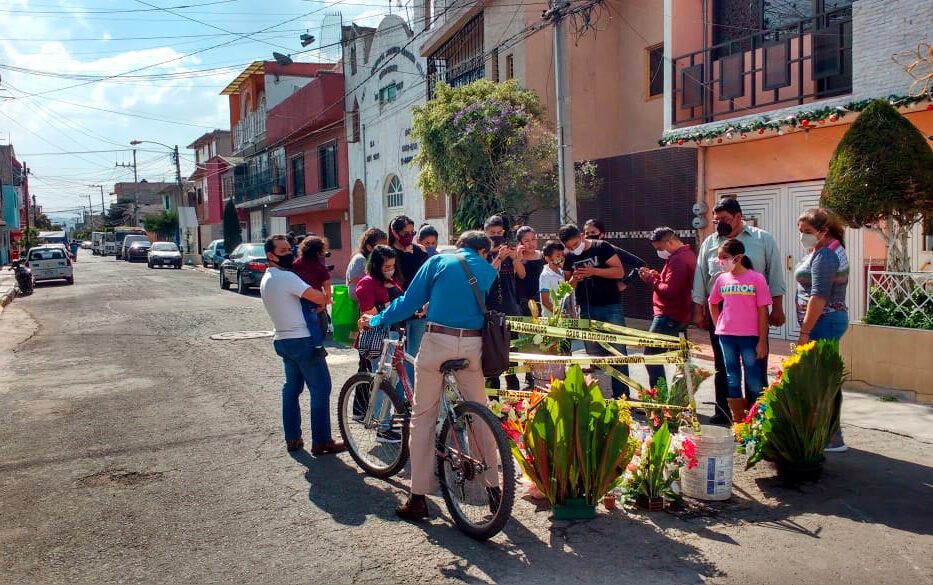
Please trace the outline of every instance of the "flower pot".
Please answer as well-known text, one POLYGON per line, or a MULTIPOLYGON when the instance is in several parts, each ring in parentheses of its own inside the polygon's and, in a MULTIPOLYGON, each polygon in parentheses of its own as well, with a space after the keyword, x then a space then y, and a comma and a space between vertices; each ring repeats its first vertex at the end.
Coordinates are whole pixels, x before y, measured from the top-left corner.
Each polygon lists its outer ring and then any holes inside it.
POLYGON ((635 501, 636 507, 650 512, 661 511, 665 508, 665 501, 663 497, 650 498, 642 497, 638 497, 635 501))
POLYGON ((602 501, 605 508, 610 511, 617 509, 617 498, 615 494, 610 493, 604 496, 602 501))
POLYGON ((804 464, 796 464, 781 462, 777 462, 778 476, 785 481, 791 483, 812 481, 816 481, 820 479, 823 468, 823 458, 818 461, 804 464))
POLYGON ((595 518, 595 505, 587 504, 584 498, 566 498, 564 504, 555 504, 553 507, 553 520, 572 520, 591 519, 595 518))

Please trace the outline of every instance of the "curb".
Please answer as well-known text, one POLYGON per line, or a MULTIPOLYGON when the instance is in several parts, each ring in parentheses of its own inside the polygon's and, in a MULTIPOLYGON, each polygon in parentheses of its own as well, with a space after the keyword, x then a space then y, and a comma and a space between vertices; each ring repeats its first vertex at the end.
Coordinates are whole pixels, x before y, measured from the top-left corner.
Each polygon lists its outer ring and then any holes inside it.
POLYGON ((5 292, 0 292, 0 310, 10 304, 14 299, 16 295, 16 289, 12 288, 5 292))

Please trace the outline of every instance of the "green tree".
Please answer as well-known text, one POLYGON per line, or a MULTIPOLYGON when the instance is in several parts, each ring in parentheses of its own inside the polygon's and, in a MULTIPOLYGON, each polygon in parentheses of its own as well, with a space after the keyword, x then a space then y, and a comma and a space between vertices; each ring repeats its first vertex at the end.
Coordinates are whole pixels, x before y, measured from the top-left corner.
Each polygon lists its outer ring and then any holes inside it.
POLYGON ((229 253, 242 242, 241 229, 238 214, 232 198, 227 200, 224 210, 223 219, 223 229, 224 249, 229 253))
POLYGON ((52 223, 46 214, 40 212, 35 218, 34 224, 37 229, 45 231, 50 231, 52 227, 52 223))
POLYGON ((149 217, 144 220, 144 230, 155 233, 160 239, 169 239, 173 237, 178 227, 178 215, 177 210, 163 211, 157 215, 149 217))
MULTIPOLYGON (((539 209, 555 208, 557 204, 557 143, 554 134, 546 127, 537 95, 512 81, 502 83, 481 80, 456 88, 442 83, 435 86, 435 98, 413 110, 413 137, 421 145, 414 161, 420 167, 418 182, 425 195, 452 194, 457 195, 457 207, 453 220, 457 230, 480 228, 488 216, 497 213, 507 216, 513 223, 524 223, 530 214, 539 209)), ((592 163, 578 165, 577 182, 584 198, 599 187, 592 163)))
POLYGON ((933 213, 933 151, 921 132, 885 100, 880 99, 865 108, 843 137, 833 155, 821 198, 821 205, 832 209, 852 227, 864 227, 879 234, 887 245, 887 270, 897 272, 910 271, 908 237, 913 227, 926 215, 933 213))

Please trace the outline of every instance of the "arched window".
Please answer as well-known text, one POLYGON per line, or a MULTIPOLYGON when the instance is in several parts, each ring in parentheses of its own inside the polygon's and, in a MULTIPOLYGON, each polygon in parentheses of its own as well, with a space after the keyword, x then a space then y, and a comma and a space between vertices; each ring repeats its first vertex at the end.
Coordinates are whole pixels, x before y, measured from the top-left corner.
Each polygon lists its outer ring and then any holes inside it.
POLYGON ((397 175, 392 175, 390 179, 386 183, 386 206, 389 208, 395 208, 402 207, 404 193, 402 183, 397 175))

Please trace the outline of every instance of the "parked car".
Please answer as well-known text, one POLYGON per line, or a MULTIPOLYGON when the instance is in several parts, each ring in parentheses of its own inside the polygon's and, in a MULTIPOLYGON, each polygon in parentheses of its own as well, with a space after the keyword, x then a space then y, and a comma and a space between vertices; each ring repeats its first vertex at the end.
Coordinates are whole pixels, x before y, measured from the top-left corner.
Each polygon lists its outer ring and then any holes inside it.
POLYGON ((220 266, 220 288, 224 290, 228 289, 231 283, 236 282, 240 294, 246 294, 249 287, 258 286, 268 266, 264 245, 260 243, 245 243, 237 246, 229 256, 220 266))
POLYGON ((127 252, 132 244, 135 242, 144 242, 149 243, 148 237, 144 235, 132 234, 124 236, 122 247, 118 255, 118 259, 129 260, 127 256, 127 252))
POLYGON ((132 262, 139 260, 140 261, 148 260, 148 256, 152 245, 148 240, 144 241, 136 241, 131 243, 129 247, 125 250, 124 255, 127 261, 132 262))
POLYGON ((80 245, 81 249, 92 249, 92 245, 93 245, 92 241, 82 241, 80 245))
POLYGON ((208 246, 202 253, 202 265, 206 267, 219 268, 225 257, 224 241, 222 238, 211 242, 208 246))
POLYGON ((172 242, 156 242, 152 244, 148 254, 148 267, 153 268, 157 266, 172 266, 176 269, 181 269, 182 263, 182 256, 176 244, 172 242))
POLYGON ((61 244, 57 245, 41 246, 30 248, 26 266, 31 270, 34 282, 45 280, 52 280, 63 279, 69 284, 74 284, 73 263, 61 244))

